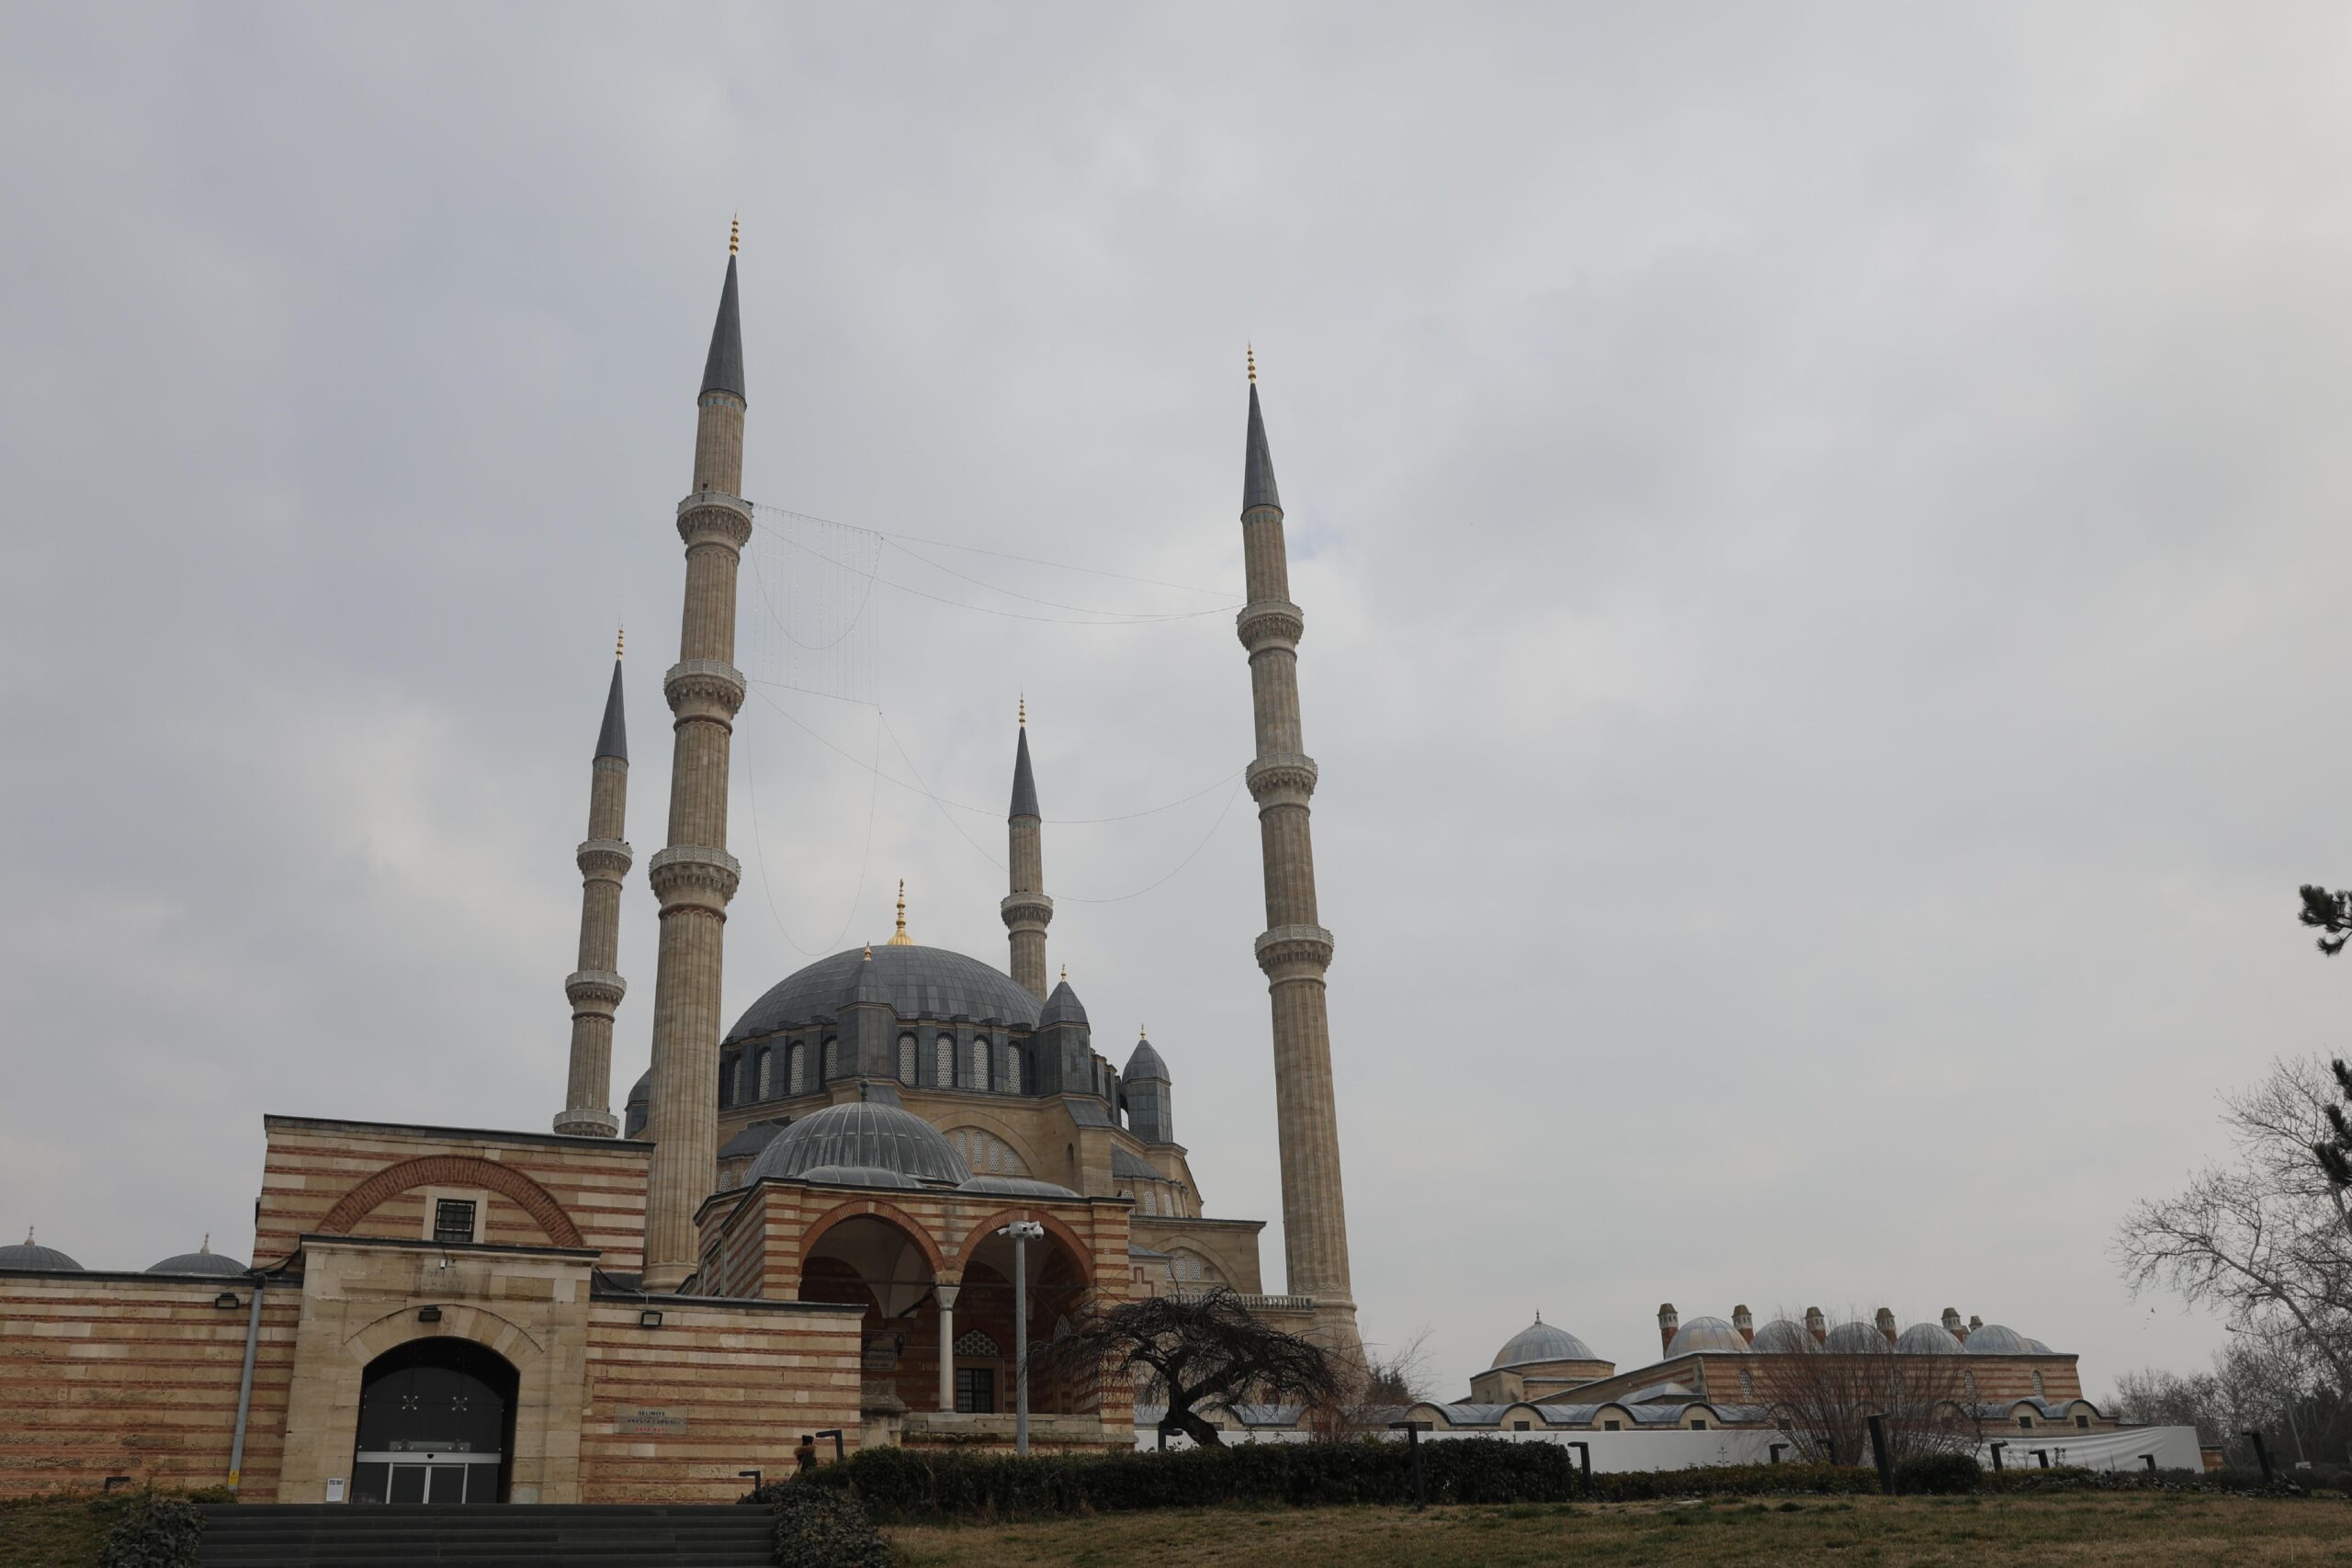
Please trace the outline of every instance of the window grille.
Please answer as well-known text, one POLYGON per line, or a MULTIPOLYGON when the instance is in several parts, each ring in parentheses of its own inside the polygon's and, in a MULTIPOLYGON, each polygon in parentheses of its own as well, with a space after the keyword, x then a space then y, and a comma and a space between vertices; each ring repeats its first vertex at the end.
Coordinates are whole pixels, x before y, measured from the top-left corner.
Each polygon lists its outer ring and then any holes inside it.
POLYGON ((1018 1094, 1023 1092, 1023 1063, 1022 1055, 1018 1047, 1007 1046, 1004 1058, 1004 1089, 1007 1093, 1018 1094))
POLYGON ((899 1038, 898 1076, 901 1082, 910 1085, 916 1081, 917 1039, 913 1033, 905 1033, 899 1038))
POLYGON ((822 1068, 824 1079, 829 1082, 839 1076, 839 1045, 837 1037, 828 1037, 822 1043, 822 1068))
POLYGON ((971 1088, 985 1090, 989 1086, 989 1042, 983 1038, 973 1041, 971 1055, 971 1088))
POLYGON ((934 1059, 934 1073, 936 1085, 943 1088, 952 1087, 955 1081, 954 1064, 954 1043, 952 1035, 942 1034, 935 1040, 934 1059))
POLYGON ((977 1329, 967 1331, 957 1337, 954 1343, 955 1354, 959 1357, 988 1358, 998 1358, 1003 1355, 996 1340, 987 1333, 977 1329))
POLYGON ((773 1075, 772 1048, 763 1045, 758 1051, 756 1060, 756 1084, 757 1099, 763 1100, 770 1098, 774 1090, 773 1075))
POLYGON ((439 1244, 469 1244, 476 1239, 477 1203, 469 1200, 440 1199, 436 1201, 433 1238, 439 1244))
POLYGON ((789 1092, 796 1095, 805 1091, 808 1086, 806 1080, 806 1045, 796 1043, 789 1047, 787 1055, 788 1066, 789 1092))

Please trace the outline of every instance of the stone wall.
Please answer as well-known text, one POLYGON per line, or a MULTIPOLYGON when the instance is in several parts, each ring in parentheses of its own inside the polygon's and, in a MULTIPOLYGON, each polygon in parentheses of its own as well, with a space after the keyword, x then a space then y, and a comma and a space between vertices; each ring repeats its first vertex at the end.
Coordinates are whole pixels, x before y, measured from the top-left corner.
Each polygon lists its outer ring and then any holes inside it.
POLYGON ((264 1118, 267 1143, 253 1257, 264 1267, 290 1256, 302 1234, 327 1233, 412 1241, 429 1236, 435 1196, 469 1197, 481 1204, 478 1240, 497 1245, 586 1247, 601 1252, 600 1268, 632 1274, 640 1267, 649 1145, 626 1140, 463 1130, 271 1116, 264 1118))
MULTIPOLYGON (((219 1485, 228 1482, 252 1286, 241 1280, 170 1278, 140 1274, 0 1272, 0 1495, 13 1495, 60 1488, 98 1488, 108 1476, 128 1476, 137 1484, 219 1485), (234 1309, 214 1305, 225 1292, 238 1298, 234 1309)), ((244 1465, 245 1495, 269 1498, 275 1491, 287 1372, 300 1308, 295 1292, 266 1292, 244 1465)))

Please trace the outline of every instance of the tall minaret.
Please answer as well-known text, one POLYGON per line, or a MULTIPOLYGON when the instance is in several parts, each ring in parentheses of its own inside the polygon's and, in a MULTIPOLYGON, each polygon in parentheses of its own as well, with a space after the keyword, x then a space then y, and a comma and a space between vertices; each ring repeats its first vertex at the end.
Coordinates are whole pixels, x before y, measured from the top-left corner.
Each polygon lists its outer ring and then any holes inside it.
POLYGON ((1012 976, 1042 1001, 1047 998, 1046 935, 1053 912, 1052 900, 1042 890, 1041 818, 1026 738, 1025 697, 1021 700, 1018 739, 1009 821, 1011 892, 1001 903, 1001 916, 1009 930, 1012 976))
POLYGON ((1238 635, 1249 652, 1254 699, 1257 755, 1246 776, 1259 807, 1268 929, 1256 940, 1256 957, 1270 984, 1288 1292, 1317 1298, 1318 1329, 1335 1346, 1352 1352, 1360 1348, 1351 1284, 1324 976, 1333 953, 1332 934, 1318 923, 1309 821, 1317 767, 1303 751, 1295 649, 1303 630, 1303 612, 1289 600, 1283 519, 1260 407, 1253 351, 1249 359, 1249 403, 1242 522, 1248 602, 1238 615, 1238 635))
POLYGON ((610 1064, 615 1012, 626 991, 626 982, 616 971, 618 925, 623 881, 634 855, 623 839, 628 768, 624 712, 620 641, 616 638, 616 663, 593 762, 591 799, 586 840, 579 845, 575 859, 584 879, 577 970, 566 979, 565 989, 573 1010, 566 1107, 554 1120, 555 1132, 587 1136, 615 1137, 620 1124, 609 1110, 610 1064))
POLYGON ((649 1178, 643 1279, 649 1290, 673 1290, 697 1268, 697 1239, 693 1214, 714 1186, 724 912, 740 882, 740 863, 725 851, 731 724, 747 693, 744 679, 732 664, 739 555, 752 533, 752 509, 740 495, 745 398, 739 316, 735 232, 730 232, 729 256, 700 393, 692 491, 677 507, 677 527, 685 546, 686 573, 680 660, 665 675, 663 690, 675 720, 667 845, 649 863, 649 879, 660 901, 660 941, 655 988, 649 1135, 655 1143, 649 1178))

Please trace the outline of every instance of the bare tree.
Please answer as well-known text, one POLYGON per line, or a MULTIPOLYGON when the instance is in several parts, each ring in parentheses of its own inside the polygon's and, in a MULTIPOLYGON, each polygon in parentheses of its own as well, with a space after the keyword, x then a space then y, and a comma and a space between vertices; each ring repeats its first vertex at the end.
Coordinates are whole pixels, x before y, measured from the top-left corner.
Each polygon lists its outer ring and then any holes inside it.
POLYGON ((1257 1401, 1325 1404, 1339 1399, 1343 1388, 1341 1371, 1321 1347, 1253 1318, 1231 1289, 1218 1287, 1196 1294, 1148 1296, 1084 1315, 1048 1351, 1049 1365, 1064 1376, 1125 1375, 1137 1381, 1144 1396, 1165 1402, 1160 1432, 1182 1432, 1203 1446, 1222 1446, 1221 1435, 1205 1415, 1257 1401))
POLYGON ((1768 1405, 1805 1460, 1851 1464, 1871 1462, 1867 1423, 1873 1414, 1881 1416, 1894 1462, 1973 1447, 1979 1439, 1968 1358, 1957 1352, 1900 1353, 1880 1337, 1873 1346, 1858 1348, 1778 1352, 1756 1357, 1753 1371, 1757 1399, 1768 1405))
POLYGON ((1363 1359, 1338 1365, 1339 1387, 1334 1397, 1309 1405, 1305 1423, 1317 1439, 1334 1442, 1381 1431, 1406 1407, 1429 1398, 1434 1387, 1427 1345, 1431 1331, 1426 1327, 1391 1349, 1376 1350, 1367 1345, 1363 1359))
POLYGON ((2334 1142, 2341 1111, 2335 1072, 2314 1057, 2278 1060, 2260 1085, 2224 1100, 2224 1123, 2232 1146, 2229 1157, 2197 1173, 2178 1194, 2137 1204, 2122 1221, 2111 1250, 2134 1292, 2163 1285, 2177 1291, 2192 1303, 2219 1308, 2244 1330, 2276 1328, 2290 1335, 2301 1357, 2319 1366, 2339 1399, 2352 1391, 2352 1201, 2316 1150, 2334 1142))

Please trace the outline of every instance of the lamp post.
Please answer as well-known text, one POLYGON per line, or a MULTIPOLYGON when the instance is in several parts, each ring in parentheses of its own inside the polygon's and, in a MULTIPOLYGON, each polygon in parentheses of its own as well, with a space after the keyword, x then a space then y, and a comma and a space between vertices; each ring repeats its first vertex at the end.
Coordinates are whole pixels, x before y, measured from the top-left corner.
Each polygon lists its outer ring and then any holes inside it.
POLYGON ((1016 1456, 1025 1457, 1029 1450, 1029 1377, 1025 1269, 1025 1242, 1045 1236, 1042 1224, 1021 1220, 1000 1229, 997 1234, 1012 1238, 1014 1253, 1016 1384, 1016 1456))

